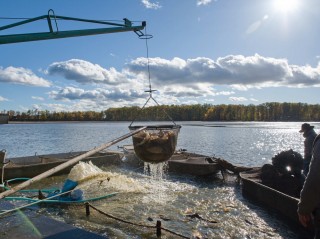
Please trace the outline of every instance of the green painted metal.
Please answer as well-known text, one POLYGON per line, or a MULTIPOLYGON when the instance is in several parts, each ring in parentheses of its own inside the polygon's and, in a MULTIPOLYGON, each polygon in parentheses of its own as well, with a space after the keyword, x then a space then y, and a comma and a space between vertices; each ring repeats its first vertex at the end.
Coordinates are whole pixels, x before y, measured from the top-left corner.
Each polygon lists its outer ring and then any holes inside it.
MULTIPOLYGON (((13 183, 21 181, 26 181, 31 179, 29 178, 14 178, 12 179, 6 180, 5 184, 0 184, 0 187, 4 189, 5 190, 10 190, 11 188, 12 187, 8 186, 9 183, 13 183)), ((50 193, 54 192, 58 190, 60 191, 60 189, 58 188, 50 188, 48 189, 41 189, 41 192, 50 193)), ((27 189, 25 190, 19 190, 20 194, 22 192, 37 192, 40 190, 38 189, 27 189)))
POLYGON ((115 23, 103 21, 86 19, 61 16, 54 15, 53 9, 50 9, 47 15, 40 16, 4 26, 0 26, 0 31, 12 28, 33 22, 46 19, 48 23, 49 31, 47 32, 43 32, 20 34, 0 35, 0 44, 6 44, 24 42, 65 38, 84 36, 93 35, 113 33, 122 32, 132 31, 136 33, 139 37, 143 37, 145 35, 140 31, 145 28, 146 22, 141 22, 141 25, 133 26, 132 22, 124 17, 124 23, 122 24, 115 23), (113 27, 76 30, 63 31, 59 31, 57 21, 58 19, 64 20, 68 20, 73 21, 90 23, 113 26, 113 27), (52 25, 52 21, 55 21, 56 30, 55 32, 52 25))
POLYGON ((39 199, 23 197, 6 197, 3 199, 9 201, 13 200, 20 201, 25 201, 41 203, 54 204, 77 204, 81 203, 90 202, 112 197, 117 195, 119 193, 117 192, 113 192, 115 193, 106 194, 102 196, 91 198, 75 201, 67 201, 52 199, 39 199))

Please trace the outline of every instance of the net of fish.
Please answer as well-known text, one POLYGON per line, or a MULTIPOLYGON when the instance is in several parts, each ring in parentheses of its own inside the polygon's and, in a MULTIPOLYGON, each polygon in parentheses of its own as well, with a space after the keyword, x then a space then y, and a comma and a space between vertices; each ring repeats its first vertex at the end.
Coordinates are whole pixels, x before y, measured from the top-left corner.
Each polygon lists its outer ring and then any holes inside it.
MULTIPOLYGON (((144 130, 132 136, 133 144, 135 153, 139 159, 145 162, 152 163, 158 163, 168 161, 175 151, 179 132, 181 127, 180 125, 156 125, 154 126, 149 126, 144 130)), ((142 127, 143 126, 129 126, 129 129, 132 131, 142 127)))

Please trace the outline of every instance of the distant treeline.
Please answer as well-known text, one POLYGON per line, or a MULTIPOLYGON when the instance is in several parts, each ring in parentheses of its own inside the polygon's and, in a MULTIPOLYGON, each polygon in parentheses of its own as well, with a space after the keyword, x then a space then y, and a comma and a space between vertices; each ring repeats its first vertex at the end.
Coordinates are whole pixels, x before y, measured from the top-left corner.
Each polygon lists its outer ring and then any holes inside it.
POLYGON ((302 103, 280 103, 272 102, 258 105, 227 105, 223 104, 219 105, 202 104, 190 105, 166 105, 146 107, 142 109, 138 107, 132 107, 110 108, 104 111, 98 112, 92 111, 56 112, 32 110, 25 112, 8 111, 9 115, 9 121, 130 121, 134 120, 139 121, 170 121, 171 119, 175 121, 320 121, 320 104, 313 105, 302 103))

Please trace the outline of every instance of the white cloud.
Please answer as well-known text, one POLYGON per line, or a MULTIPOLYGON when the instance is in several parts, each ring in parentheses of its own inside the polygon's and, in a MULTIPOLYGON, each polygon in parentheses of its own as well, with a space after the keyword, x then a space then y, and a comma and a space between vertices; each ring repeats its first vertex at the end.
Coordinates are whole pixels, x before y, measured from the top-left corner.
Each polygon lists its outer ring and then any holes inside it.
POLYGON ((115 68, 111 67, 109 70, 105 69, 98 64, 94 64, 90 62, 78 59, 73 59, 63 62, 56 62, 51 64, 47 70, 47 73, 51 75, 61 75, 70 80, 74 80, 78 82, 83 84, 92 83, 97 83, 114 85, 122 82, 126 82, 126 76, 122 73, 117 71, 115 68))
POLYGON ((50 98, 57 100, 84 100, 82 99, 91 100, 106 101, 106 100, 115 102, 120 101, 131 100, 141 98, 146 98, 147 94, 143 92, 144 91, 139 92, 133 89, 122 89, 118 87, 114 87, 110 89, 103 89, 99 88, 92 90, 85 90, 80 88, 70 87, 65 87, 57 91, 53 91, 49 92, 50 98))
MULTIPOLYGON (((60 96, 55 95, 57 101, 61 101, 61 103, 49 104, 41 104, 41 109, 47 109, 51 111, 92 111, 90 110, 99 111, 105 110, 112 107, 135 106, 142 106, 146 101, 147 96, 141 98, 131 99, 130 97, 124 98, 117 98, 113 99, 112 96, 110 99, 106 97, 87 98, 83 96, 79 95, 77 99, 71 97, 71 100, 69 100, 68 95, 60 96), (64 97, 64 99, 61 98, 64 97)), ((161 104, 172 104, 172 102, 162 101, 161 100, 161 104)))
MULTIPOLYGON (((311 86, 320 87, 320 64, 316 67, 290 65, 286 59, 281 59, 266 57, 256 54, 252 56, 234 55, 230 55, 213 60, 213 59, 201 57, 185 60, 177 57, 170 60, 159 58, 149 58, 150 65, 151 81, 156 87, 171 86, 183 86, 192 88, 196 85, 207 83, 211 85, 224 85, 229 86, 235 89, 239 89, 246 90, 250 88, 277 87, 283 86, 288 87, 307 87, 311 86)), ((126 70, 132 74, 139 75, 147 79, 147 58, 137 58, 128 64, 126 70)))
POLYGON ((222 91, 220 92, 215 92, 214 95, 217 96, 222 95, 226 96, 231 95, 236 93, 233 91, 222 91))
POLYGON ((258 102, 258 100, 253 98, 248 99, 245 97, 229 97, 229 100, 235 102, 246 102, 244 101, 258 102))
POLYGON ((213 1, 211 0, 197 0, 197 5, 199 6, 203 5, 207 5, 213 1))
POLYGON ((231 101, 240 102, 248 101, 248 99, 244 97, 229 97, 230 102, 231 101))
POLYGON ((58 104, 43 104, 40 106, 42 109, 46 109, 50 111, 60 112, 67 111, 71 112, 74 111, 80 110, 79 108, 75 107, 73 106, 75 105, 58 104))
MULTIPOLYGON (((253 98, 236 97, 237 91, 243 91, 253 88, 261 89, 265 87, 320 87, 320 65, 314 67, 307 65, 302 66, 290 65, 286 59, 281 59, 266 57, 256 54, 252 56, 232 55, 221 57, 215 60, 203 57, 188 59, 183 59, 176 57, 172 59, 154 58, 149 58, 152 88, 156 90, 153 94, 161 104, 184 104, 190 100, 200 103, 209 100, 213 101, 220 97, 234 95, 228 100, 240 102, 246 101, 256 102, 257 100, 253 98), (214 88, 219 85, 226 88, 219 91, 214 88)), ((48 72, 59 74, 76 81, 66 86, 57 88, 49 92, 49 98, 65 103, 67 108, 71 105, 76 108, 86 110, 89 106, 95 109, 114 107, 136 105, 142 106, 149 95, 143 91, 148 90, 148 82, 147 59, 142 57, 130 61, 120 72, 115 69, 111 71, 86 61, 74 60, 53 64, 49 67, 48 72), (104 82, 97 89, 95 85, 89 85, 90 89, 82 89, 77 82, 83 83, 92 82, 104 82), (106 77, 109 73, 113 77, 106 77)))
POLYGON ((46 87, 52 86, 50 82, 42 78, 37 76, 30 70, 25 68, 19 67, 14 67, 10 66, 6 68, 4 68, 0 67, 0 82, 17 84, 33 86, 46 87))
POLYGON ((141 0, 142 3, 146 8, 151 9, 158 9, 162 7, 159 3, 159 2, 152 3, 150 0, 141 0))
POLYGON ((38 111, 42 109, 40 105, 37 104, 33 104, 32 108, 37 111, 38 111))
POLYGON ((31 98, 35 100, 44 101, 44 98, 42 97, 32 96, 31 98))
POLYGON ((0 102, 9 101, 8 99, 1 96, 0 97, 0 102))

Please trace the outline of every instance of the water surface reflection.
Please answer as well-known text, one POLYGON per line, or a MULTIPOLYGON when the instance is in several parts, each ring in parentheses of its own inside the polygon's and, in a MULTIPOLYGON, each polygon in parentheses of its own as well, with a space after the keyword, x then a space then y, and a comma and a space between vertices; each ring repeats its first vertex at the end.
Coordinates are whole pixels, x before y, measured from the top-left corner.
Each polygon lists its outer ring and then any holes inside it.
MULTIPOLYGON (((304 233, 297 228, 292 228, 286 223, 274 212, 261 207, 242 197, 241 188, 234 177, 230 177, 226 183, 219 178, 209 178, 203 179, 173 175, 163 175, 164 180, 154 179, 143 175, 143 168, 131 169, 111 167, 103 169, 112 178, 108 184, 105 179, 100 185, 102 175, 84 181, 82 185, 86 190, 87 194, 92 196, 108 192, 119 191, 120 193, 115 197, 94 203, 97 207, 117 217, 143 224, 155 225, 156 220, 161 219, 164 227, 189 237, 200 235, 206 238, 301 238, 304 233), (213 223, 197 218, 191 218, 185 215, 197 213, 210 221, 217 221, 213 223)), ((301 122, 289 123, 247 123, 235 122, 231 123, 219 122, 180 122, 182 126, 178 141, 178 148, 185 148, 193 152, 221 157, 235 164, 247 166, 260 166, 265 163, 270 163, 273 156, 283 150, 291 149, 303 153, 303 139, 299 132, 301 122)), ((6 149, 9 157, 48 153, 53 153, 71 151, 88 150, 129 132, 127 122, 121 123, 75 123, 45 124, 17 124, 1 125, 2 137, 0 144, 0 149, 6 149)), ((109 219, 94 212, 87 218, 83 209, 72 207, 67 209, 36 209, 45 214, 49 213, 52 217, 107 235, 111 238, 156 238, 155 232, 146 228, 139 228, 109 219)), ((57 185, 61 187, 62 177, 53 177, 33 186, 38 187, 57 185)), ((123 144, 131 144, 131 139, 127 139, 123 144)), ((178 238, 166 233, 166 238, 178 238)), ((319 123, 314 123, 316 130, 320 127, 319 123)), ((118 150, 116 146, 111 149, 118 150)))

